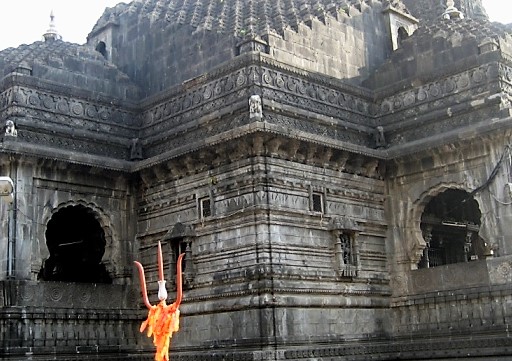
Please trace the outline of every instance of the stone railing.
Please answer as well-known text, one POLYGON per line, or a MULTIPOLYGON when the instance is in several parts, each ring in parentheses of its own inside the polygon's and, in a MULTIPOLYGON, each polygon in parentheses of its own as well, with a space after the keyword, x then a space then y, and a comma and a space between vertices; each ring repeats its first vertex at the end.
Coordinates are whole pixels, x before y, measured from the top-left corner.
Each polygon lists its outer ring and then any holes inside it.
POLYGON ((82 355, 80 359, 87 359, 101 355, 110 355, 110 356, 134 354, 147 348, 149 344, 145 337, 139 333, 140 322, 145 318, 144 311, 138 308, 139 294, 131 286, 45 282, 5 281, 0 284, 0 353, 10 359, 30 355, 45 359, 51 355, 71 355, 82 355))
POLYGON ((466 354, 491 355, 505 355, 512 346, 512 340, 507 330, 512 320, 512 256, 496 258, 411 271, 409 275, 409 293, 394 300, 393 305, 393 333, 400 342, 410 341, 408 346, 411 350, 420 351, 421 345, 432 342, 433 337, 438 340, 439 348, 430 350, 425 357, 435 357, 434 353, 439 351, 446 346, 445 356, 464 349, 466 354), (478 338, 478 342, 470 342, 470 338, 478 338))

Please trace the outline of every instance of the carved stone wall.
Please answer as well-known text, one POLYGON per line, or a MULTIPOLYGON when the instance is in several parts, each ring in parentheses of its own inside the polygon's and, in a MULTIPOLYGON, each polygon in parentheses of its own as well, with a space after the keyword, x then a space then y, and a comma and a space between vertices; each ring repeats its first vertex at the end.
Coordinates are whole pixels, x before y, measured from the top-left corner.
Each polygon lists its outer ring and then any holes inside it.
POLYGON ((137 306, 139 299, 139 290, 128 286, 98 285, 90 285, 77 283, 9 281, 2 281, 0 285, 2 291, 0 295, 0 331, 2 342, 0 348, 2 355, 14 360, 23 358, 30 354, 47 355, 81 354, 84 359, 92 358, 99 353, 110 354, 118 352, 123 349, 128 350, 146 347, 148 343, 138 335, 139 323, 143 316, 137 306))
MULTIPOLYGON (((145 156, 150 157, 172 157, 204 145, 195 143, 194 139, 205 139, 206 143, 215 142, 248 132, 261 124, 259 119, 249 117, 247 113, 247 98, 256 93, 262 98, 263 112, 262 120, 274 127, 275 131, 287 129, 294 132, 298 132, 324 138, 324 142, 336 141, 359 146, 359 152, 366 153, 363 147, 373 144, 373 131, 372 120, 375 110, 369 93, 360 88, 343 85, 339 82, 318 76, 297 74, 293 68, 284 67, 264 54, 245 54, 228 66, 221 68, 205 77, 171 90, 148 105, 142 115, 143 123, 141 138, 145 156)), ((156 159, 149 159, 149 163, 154 163, 156 159)))
MULTIPOLYGON (((278 139, 257 134, 255 138, 232 140, 230 149, 247 149, 236 155, 222 150, 222 144, 203 156, 189 155, 187 168, 197 172, 183 173, 177 179, 173 173, 174 165, 156 172, 144 171, 139 218, 140 255, 143 262, 152 263, 154 244, 178 222, 191 226, 194 230, 188 267, 193 266, 194 275, 185 292, 186 300, 182 307, 183 327, 173 340, 175 355, 187 354, 190 345, 213 348, 205 357, 213 357, 212 352, 228 355, 231 349, 234 356, 258 359, 257 352, 249 351, 258 344, 276 341, 280 344, 306 342, 304 335, 316 335, 307 342, 318 343, 345 337, 359 338, 363 335, 383 332, 386 315, 385 308, 390 295, 386 279, 385 220, 383 209, 383 183, 375 172, 370 177, 357 169, 365 162, 359 162, 356 156, 349 156, 350 169, 338 164, 339 170, 317 167, 328 164, 327 149, 319 148, 309 156, 302 156, 283 138, 282 143, 274 144, 278 139), (338 272, 335 251, 336 236, 332 232, 332 219, 349 215, 357 231, 358 271, 350 275, 338 272), (311 194, 322 194, 325 208, 323 212, 312 211, 311 194), (211 215, 203 216, 198 205, 205 197, 211 201, 211 215), (210 164, 209 168, 199 171, 203 163, 210 164)), ((156 269, 149 269, 147 277, 153 299, 156 292, 156 269)))
POLYGON ((3 241, 0 245, 3 253, 0 262, 3 266, 0 272, 2 279, 10 277, 6 274, 9 255, 8 247, 13 242, 14 247, 12 256, 16 263, 13 272, 17 279, 36 279, 45 259, 49 256, 45 234, 47 225, 53 215, 61 208, 72 205, 82 205, 92 211, 105 233, 106 245, 103 261, 115 283, 124 283, 132 274, 131 262, 126 258, 132 248, 130 241, 133 237, 134 227, 132 220, 133 201, 129 195, 132 186, 122 173, 116 173, 111 171, 107 174, 99 170, 42 159, 38 160, 27 157, 18 156, 9 158, 2 158, 1 169, 14 180, 16 197, 13 205, 3 205, 6 216, 2 225, 2 237, 3 241))
MULTIPOLYGON (((434 22, 421 26, 393 52, 383 10, 391 3, 376 0, 334 2, 278 1, 171 1, 143 0, 108 9, 90 37, 89 43, 106 40, 103 57, 88 50, 95 66, 85 70, 108 77, 95 76, 90 89, 79 87, 82 71, 71 50, 32 68, 23 64, 0 81, 0 118, 5 126, 0 137, 0 173, 14 179, 16 199, 11 206, 0 202, 0 353, 10 360, 153 359, 151 342, 136 330, 144 316, 132 260, 145 264, 150 301, 157 300, 156 243, 162 240, 166 275, 172 300, 177 249, 186 253, 181 329, 172 339, 173 360, 312 360, 349 361, 460 358, 495 361, 506 358, 512 348, 507 326, 512 321, 510 283, 512 246, 510 176, 511 46, 499 27, 474 21, 434 22), (429 200, 448 189, 462 190, 473 197, 482 215, 479 236, 494 248, 496 258, 438 269, 416 270, 426 243, 420 230, 421 216, 429 200), (114 283, 109 285, 45 282, 37 278, 48 252, 45 233, 52 216, 71 206, 86 207, 105 234, 105 252, 101 261, 114 283), (127 76, 108 63, 112 60, 145 90, 140 94, 127 76), (71 74, 62 71, 64 58, 71 74)), ((437 4, 415 1, 418 11, 437 10, 437 4)), ((481 2, 465 0, 456 2, 468 12, 481 2)), ((34 48, 47 55, 57 48, 40 44, 34 48)), ((402 2, 390 2, 405 11, 402 2)))
POLYGON ((412 271, 408 275, 410 282, 409 294, 407 298, 398 299, 393 303, 394 321, 394 333, 398 339, 414 338, 418 340, 435 337, 441 344, 434 350, 423 351, 423 357, 433 357, 456 355, 458 349, 464 349, 465 355, 472 357, 502 357, 509 352, 512 341, 507 335, 506 328, 512 317, 512 296, 509 286, 511 277, 510 256, 412 271), (447 337, 452 338, 453 345, 445 344, 440 340, 447 337), (471 343, 465 340, 473 335, 480 335, 471 343), (461 284, 465 285, 464 289, 460 289, 461 284))
POLYGON ((266 0, 253 3, 237 0, 201 3, 178 2, 166 7, 154 0, 147 0, 107 10, 87 40, 95 48, 100 41, 107 42, 112 61, 144 90, 144 96, 150 96, 212 71, 222 63, 234 60, 240 53, 253 50, 269 53, 277 60, 307 71, 343 78, 357 84, 386 59, 391 49, 389 38, 382 15, 383 5, 381 1, 346 3, 311 3, 303 1, 277 4, 266 0), (254 45, 247 48, 247 43, 254 45))
POLYGON ((447 189, 461 189, 473 194, 482 214, 493 214, 497 217, 482 217, 479 235, 487 242, 500 249, 500 255, 508 255, 511 247, 505 240, 508 234, 505 225, 511 217, 511 212, 507 205, 510 201, 510 196, 506 191, 508 165, 499 160, 508 154, 507 140, 509 135, 503 132, 502 136, 488 137, 480 137, 472 142, 467 141, 434 149, 420 154, 416 157, 408 157, 396 162, 397 167, 393 170, 389 169, 390 181, 389 191, 392 196, 388 204, 388 214, 393 214, 393 223, 398 226, 391 237, 391 245, 394 249, 393 254, 397 262, 396 270, 414 268, 424 246, 424 242, 420 228, 420 221, 423 209, 430 198, 447 189), (464 154, 464 159, 460 159, 460 154, 464 154))
MULTIPOLYGON (((430 21, 434 21, 440 18, 446 8, 446 1, 428 0, 421 1, 409 0, 402 0, 413 15, 423 20, 430 21)), ((463 12, 466 17, 472 18, 487 19, 487 14, 481 0, 455 0, 455 5, 459 10, 463 12)))
POLYGON ((67 151, 125 160, 130 159, 129 153, 131 139, 136 137, 139 122, 134 111, 122 109, 103 102, 94 102, 77 97, 47 90, 33 89, 32 84, 20 85, 5 90, 0 95, 0 113, 3 119, 9 119, 14 122, 18 130, 18 136, 15 140, 19 143, 29 143, 46 149, 49 154, 65 149, 67 151))
MULTIPOLYGON (((348 83, 359 84, 375 69, 384 62, 391 51, 391 43, 382 12, 384 8, 380 1, 376 1, 369 4, 363 3, 343 6, 334 14, 327 11, 319 18, 312 17, 294 28, 285 29, 282 36, 276 33, 265 34, 264 39, 268 42, 269 52, 277 61, 297 67, 313 73, 319 73, 336 78, 343 79, 348 83), (370 51, 372 56, 367 56, 370 51), (346 49, 352 49, 348 53, 346 49)), ((333 3, 328 6, 336 7, 333 3)))
MULTIPOLYGON (((482 94, 496 91, 496 85, 495 80, 498 75, 498 70, 495 66, 485 65, 442 79, 425 83, 419 86, 383 99, 379 105, 381 112, 381 123, 386 130, 388 142, 392 145, 398 145, 422 139, 427 135, 446 134, 455 129, 470 126, 481 121, 491 111, 486 108, 492 105, 498 105, 501 98, 497 98, 495 104, 488 102, 475 103, 474 99, 481 98, 482 94)), ((495 107, 495 111, 500 109, 495 107)))

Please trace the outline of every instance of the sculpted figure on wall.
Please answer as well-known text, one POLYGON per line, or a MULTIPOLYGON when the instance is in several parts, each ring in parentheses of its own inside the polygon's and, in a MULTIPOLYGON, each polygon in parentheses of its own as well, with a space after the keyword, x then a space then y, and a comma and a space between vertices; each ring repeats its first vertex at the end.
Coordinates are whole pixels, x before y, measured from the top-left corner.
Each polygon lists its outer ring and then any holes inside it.
POLYGON ((249 103, 250 119, 255 118, 259 120, 262 119, 262 104, 261 97, 258 95, 252 95, 249 99, 249 103))
POLYGON ((5 127, 5 135, 8 136, 17 137, 17 131, 14 122, 11 120, 7 120, 5 127))
POLYGON ((142 147, 138 138, 134 138, 131 142, 130 153, 130 159, 133 160, 139 160, 143 158, 142 155, 142 147))
POLYGON ((374 131, 375 144, 376 148, 382 148, 387 146, 387 143, 385 138, 384 129, 382 126, 377 126, 375 132, 374 131))

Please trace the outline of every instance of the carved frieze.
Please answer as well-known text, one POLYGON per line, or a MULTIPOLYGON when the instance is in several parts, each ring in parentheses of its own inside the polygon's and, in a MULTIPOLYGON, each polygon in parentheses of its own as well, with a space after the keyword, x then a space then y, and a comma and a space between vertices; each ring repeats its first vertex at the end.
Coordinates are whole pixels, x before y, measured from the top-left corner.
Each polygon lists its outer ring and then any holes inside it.
MULTIPOLYGON (((241 69, 236 70, 217 79, 212 80, 189 87, 183 86, 182 93, 177 93, 171 98, 154 105, 143 112, 142 117, 144 126, 141 137, 150 149, 148 154, 159 154, 161 149, 152 147, 162 139, 177 136, 177 129, 186 132, 188 128, 192 128, 197 126, 196 122, 198 118, 207 117, 214 112, 225 112, 228 107, 239 102, 242 96, 255 95, 247 92, 248 87, 258 85, 262 87, 261 96, 269 101, 275 100, 280 103, 297 107, 306 111, 310 111, 337 119, 343 117, 345 122, 363 126, 369 122, 368 116, 375 112, 375 108, 369 100, 328 86, 303 74, 299 75, 285 72, 274 67, 257 65, 246 65, 241 69)), ((332 125, 315 130, 314 133, 323 134, 335 132, 332 125)), ((307 120, 298 125, 311 131, 316 127, 313 125, 306 125, 307 120)), ((363 133, 356 144, 366 144, 368 140, 363 133)), ((339 131, 338 137, 345 132, 339 131)), ((350 141, 349 137, 343 140, 350 141)))
POLYGON ((351 144, 366 145, 368 141, 368 137, 363 133, 354 131, 356 130, 343 129, 325 124, 319 124, 307 119, 291 117, 282 115, 269 113, 264 117, 266 122, 278 125, 291 129, 302 131, 308 133, 317 135, 340 141, 350 142, 351 144))
POLYGON ((188 87, 184 86, 181 92, 171 98, 157 104, 144 111, 142 115, 143 124, 146 128, 146 135, 155 134, 170 127, 176 126, 181 124, 183 118, 192 118, 206 114, 210 111, 217 110, 233 101, 239 100, 236 92, 242 89, 248 85, 254 77, 253 73, 257 71, 256 66, 245 67, 222 77, 193 87, 188 87), (194 109, 195 113, 189 114, 194 109))
POLYGON ((441 80, 428 83, 383 99, 380 104, 381 117, 380 121, 386 131, 386 139, 390 145, 404 144, 412 141, 436 134, 441 134, 473 124, 489 117, 489 109, 484 107, 490 105, 483 102, 475 102, 476 97, 482 98, 482 94, 494 93, 499 90, 491 80, 497 77, 496 68, 491 63, 459 73, 441 80))
POLYGON ((18 141, 33 143, 55 149, 65 149, 86 154, 94 154, 122 159, 129 159, 130 139, 134 138, 138 121, 135 113, 114 107, 41 91, 29 88, 16 86, 9 89, 0 94, 0 105, 3 109, 2 116, 14 121, 17 129, 18 141), (116 138, 111 138, 114 133, 116 138), (77 134, 83 135, 79 138, 77 134))
POLYGON ((222 122, 216 122, 215 126, 203 127, 200 128, 196 127, 190 131, 177 132, 171 135, 167 135, 168 138, 162 139, 160 140, 159 144, 149 147, 145 155, 149 157, 165 153, 166 151, 189 145, 193 147, 199 139, 206 139, 211 136, 231 130, 246 124, 250 123, 249 114, 242 114, 222 122))
POLYGON ((95 154, 101 156, 109 156, 113 158, 124 159, 129 159, 129 144, 123 145, 119 144, 115 145, 107 142, 99 143, 92 140, 80 139, 57 136, 54 134, 45 133, 24 129, 18 132, 18 137, 19 141, 24 141, 28 143, 33 143, 55 149, 63 149, 75 151, 85 154, 95 154))
MULTIPOLYGON (((481 93, 489 89, 489 80, 495 76, 491 65, 484 65, 450 77, 440 81, 431 82, 386 98, 376 104, 361 95, 355 95, 334 86, 305 75, 292 73, 266 64, 262 67, 248 66, 203 84, 199 84, 176 96, 149 109, 143 115, 144 122, 143 139, 147 136, 148 155, 160 154, 164 148, 175 147, 190 141, 185 135, 190 127, 196 127, 194 120, 238 102, 242 94, 248 96, 248 92, 241 91, 251 85, 261 85, 261 96, 268 102, 275 101, 282 105, 287 105, 332 118, 334 122, 330 126, 299 117, 266 114, 265 120, 272 123, 345 142, 365 146, 371 146, 373 133, 361 131, 360 126, 373 127, 375 117, 382 117, 381 123, 397 119, 396 113, 400 111, 402 119, 412 119, 422 113, 426 113, 457 101, 446 97, 455 96, 461 99, 471 98, 472 94, 481 93), (169 143, 168 139, 180 138, 169 143)), ((397 134, 389 133, 389 144, 396 144, 421 137, 430 130, 424 128, 420 130, 411 124, 411 135, 403 133, 397 134)), ((200 135, 213 136, 216 132, 207 132, 200 135)), ((217 134, 223 130, 216 127, 217 134)), ((191 137, 197 139, 197 132, 191 137)), ((451 127, 460 126, 452 123, 451 127)))
MULTIPOLYGON (((144 146, 144 157, 151 157, 187 144, 193 144, 195 140, 206 138, 248 123, 248 119, 240 115, 225 124, 218 122, 200 129, 196 121, 217 112, 223 112, 254 93, 248 92, 251 86, 260 85, 261 96, 268 102, 274 100, 278 103, 332 118, 333 124, 324 124, 300 116, 292 117, 268 112, 264 119, 271 123, 344 142, 371 147, 373 133, 368 135, 360 127, 373 127, 376 118, 381 117, 382 124, 397 119, 397 111, 401 114, 400 118, 406 120, 456 101, 446 97, 455 96, 462 99, 489 89, 489 79, 498 76, 491 65, 484 65, 459 74, 390 96, 375 104, 367 96, 346 91, 326 81, 322 81, 310 75, 300 74, 259 59, 252 64, 247 60, 238 64, 238 68, 229 73, 217 72, 218 78, 207 77, 183 87, 172 96, 150 107, 139 117, 133 112, 106 105, 49 93, 24 87, 10 88, 0 94, 0 110, 4 109, 3 116, 30 117, 34 127, 43 127, 50 123, 81 129, 102 134, 114 133, 118 136, 127 137, 127 149, 131 140, 137 138, 136 127, 145 124, 139 136, 140 144, 144 146)), ((410 128, 398 134, 386 129, 387 141, 392 145, 420 138, 426 133, 440 130, 438 123, 419 128, 411 124, 410 128)), ((499 73, 505 88, 512 78, 510 67, 500 64, 499 73)), ((452 119, 444 124, 446 130, 465 125, 466 118, 457 120, 452 119)), ((366 172, 373 172, 376 167, 366 164, 366 172)), ((503 92, 512 92, 511 86, 503 92)), ((99 148, 93 153, 105 151, 99 148)), ((129 153, 123 159, 131 158, 129 153)))
POLYGON ((305 109, 311 110, 315 110, 322 114, 339 118, 342 112, 347 110, 350 115, 350 121, 361 124, 369 122, 367 118, 373 110, 370 101, 362 97, 353 95, 331 86, 332 87, 315 82, 308 78, 289 74, 269 68, 264 68, 262 76, 262 85, 268 93, 274 95, 275 99, 284 100, 289 104, 305 109), (273 88, 274 92, 267 90, 273 88))
MULTIPOLYGON (((281 69, 268 66, 263 67, 249 66, 194 88, 146 111, 143 116, 146 127, 143 132, 144 137, 154 135, 155 140, 148 140, 149 156, 161 153, 163 148, 176 147, 188 142, 184 136, 188 129, 187 123, 233 104, 240 99, 242 89, 252 84, 261 84, 261 97, 269 102, 273 101, 333 118, 333 122, 330 126, 299 117, 289 117, 267 113, 265 120, 272 123, 345 142, 368 147, 373 142, 372 135, 361 131, 358 126, 372 126, 376 117, 382 117, 381 122, 386 123, 388 119, 397 119, 396 113, 401 112, 401 118, 412 119, 422 113, 426 113, 453 103, 457 100, 446 97, 453 96, 470 99, 472 94, 485 92, 490 85, 488 81, 494 76, 491 65, 484 65, 439 81, 431 82, 386 98, 376 104, 361 96, 357 96, 320 82, 313 81, 310 77, 289 73, 281 69), (171 138, 180 138, 168 143, 171 138), (154 148, 152 144, 163 144, 154 148), (157 137, 167 140, 162 142, 157 137)), ((431 129, 419 128, 411 124, 410 134, 389 132, 389 144, 396 144, 421 137, 431 129)), ((463 125, 451 123, 447 129, 463 125)), ((216 132, 208 132, 201 135, 214 135, 216 132)), ((216 127, 217 134, 223 130, 216 127)), ((197 139, 197 132, 191 137, 197 139)))
MULTIPOLYGON (((380 110, 378 115, 383 117, 403 111, 408 108, 418 107, 422 104, 427 103, 433 104, 440 99, 452 95, 465 91, 470 91, 470 95, 481 93, 489 87, 488 81, 493 78, 493 67, 488 64, 448 77, 442 80, 438 80, 424 84, 415 88, 404 91, 382 99, 378 104, 380 110)), ((419 107, 414 113, 422 113, 419 107)), ((431 109, 424 109, 425 112, 431 109)))
POLYGON ((21 108, 26 107, 55 114, 60 114, 67 117, 77 117, 104 123, 116 124, 124 126, 133 127, 139 126, 139 120, 134 113, 125 110, 121 108, 70 97, 50 93, 30 88, 17 86, 9 89, 0 95, 0 109, 7 106, 17 106, 21 108))
POLYGON ((88 136, 92 139, 96 133, 100 137, 107 137, 114 133, 118 137, 126 137, 126 139, 131 139, 135 131, 133 128, 126 127, 104 122, 102 123, 93 121, 80 117, 74 117, 70 115, 65 115, 42 110, 19 106, 12 106, 3 112, 5 117, 16 117, 21 125, 34 129, 41 129, 45 131, 51 129, 65 133, 64 129, 72 128, 75 134, 77 130, 90 132, 88 136))
POLYGON ((507 82, 512 84, 512 67, 502 63, 500 63, 499 66, 499 75, 500 79, 507 82))
POLYGON ((347 355, 351 355, 352 359, 357 360, 366 360, 379 354, 383 359, 393 359, 406 356, 411 359, 415 358, 417 354, 421 354, 421 357, 428 359, 434 359, 439 353, 444 356, 449 355, 455 357, 461 353, 460 350, 480 350, 479 355, 485 354, 489 354, 493 355, 497 348, 504 349, 512 345, 512 341, 506 337, 497 337, 494 335, 491 337, 474 340, 469 340, 465 338, 448 340, 444 339, 430 339, 428 341, 421 341, 411 342, 410 340, 378 344, 354 343, 352 344, 336 345, 324 348, 318 347, 306 349, 288 350, 284 352, 284 359, 289 360, 298 360, 302 359, 307 360, 322 358, 331 359, 342 359, 347 355), (435 343, 435 347, 431 347, 435 343))
POLYGON ((501 81, 500 85, 503 93, 505 95, 502 99, 502 101, 506 101, 509 107, 512 102, 512 67, 509 66, 502 63, 500 63, 499 68, 499 77, 501 81))
POLYGON ((417 125, 396 133, 392 133, 389 138, 391 144, 403 144, 415 140, 423 138, 427 135, 442 134, 453 130, 459 128, 470 125, 488 118, 488 113, 484 110, 473 110, 473 113, 465 113, 458 116, 449 117, 448 115, 444 118, 434 120, 427 122, 422 122, 420 126, 417 125))
POLYGON ((88 307, 102 309, 136 308, 139 300, 139 293, 138 289, 130 287, 97 284, 93 285, 78 283, 50 282, 18 282, 11 285, 12 289, 10 302, 19 306, 28 306, 57 308, 61 307, 67 309, 71 307, 76 309, 88 307))

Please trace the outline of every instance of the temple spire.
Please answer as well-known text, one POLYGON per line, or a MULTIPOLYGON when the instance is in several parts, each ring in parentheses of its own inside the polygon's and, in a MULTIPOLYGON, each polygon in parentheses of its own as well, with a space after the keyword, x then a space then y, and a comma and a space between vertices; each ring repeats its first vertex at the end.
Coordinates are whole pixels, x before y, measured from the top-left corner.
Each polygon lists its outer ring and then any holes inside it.
POLYGON ((459 11, 455 6, 454 0, 447 0, 447 7, 445 11, 442 15, 444 19, 464 19, 464 15, 463 12, 459 11))
POLYGON ((53 9, 50 14, 50 22, 49 27, 45 34, 43 34, 43 36, 46 42, 47 41, 62 40, 61 36, 56 29, 56 28, 54 20, 55 16, 54 17, 53 9))

